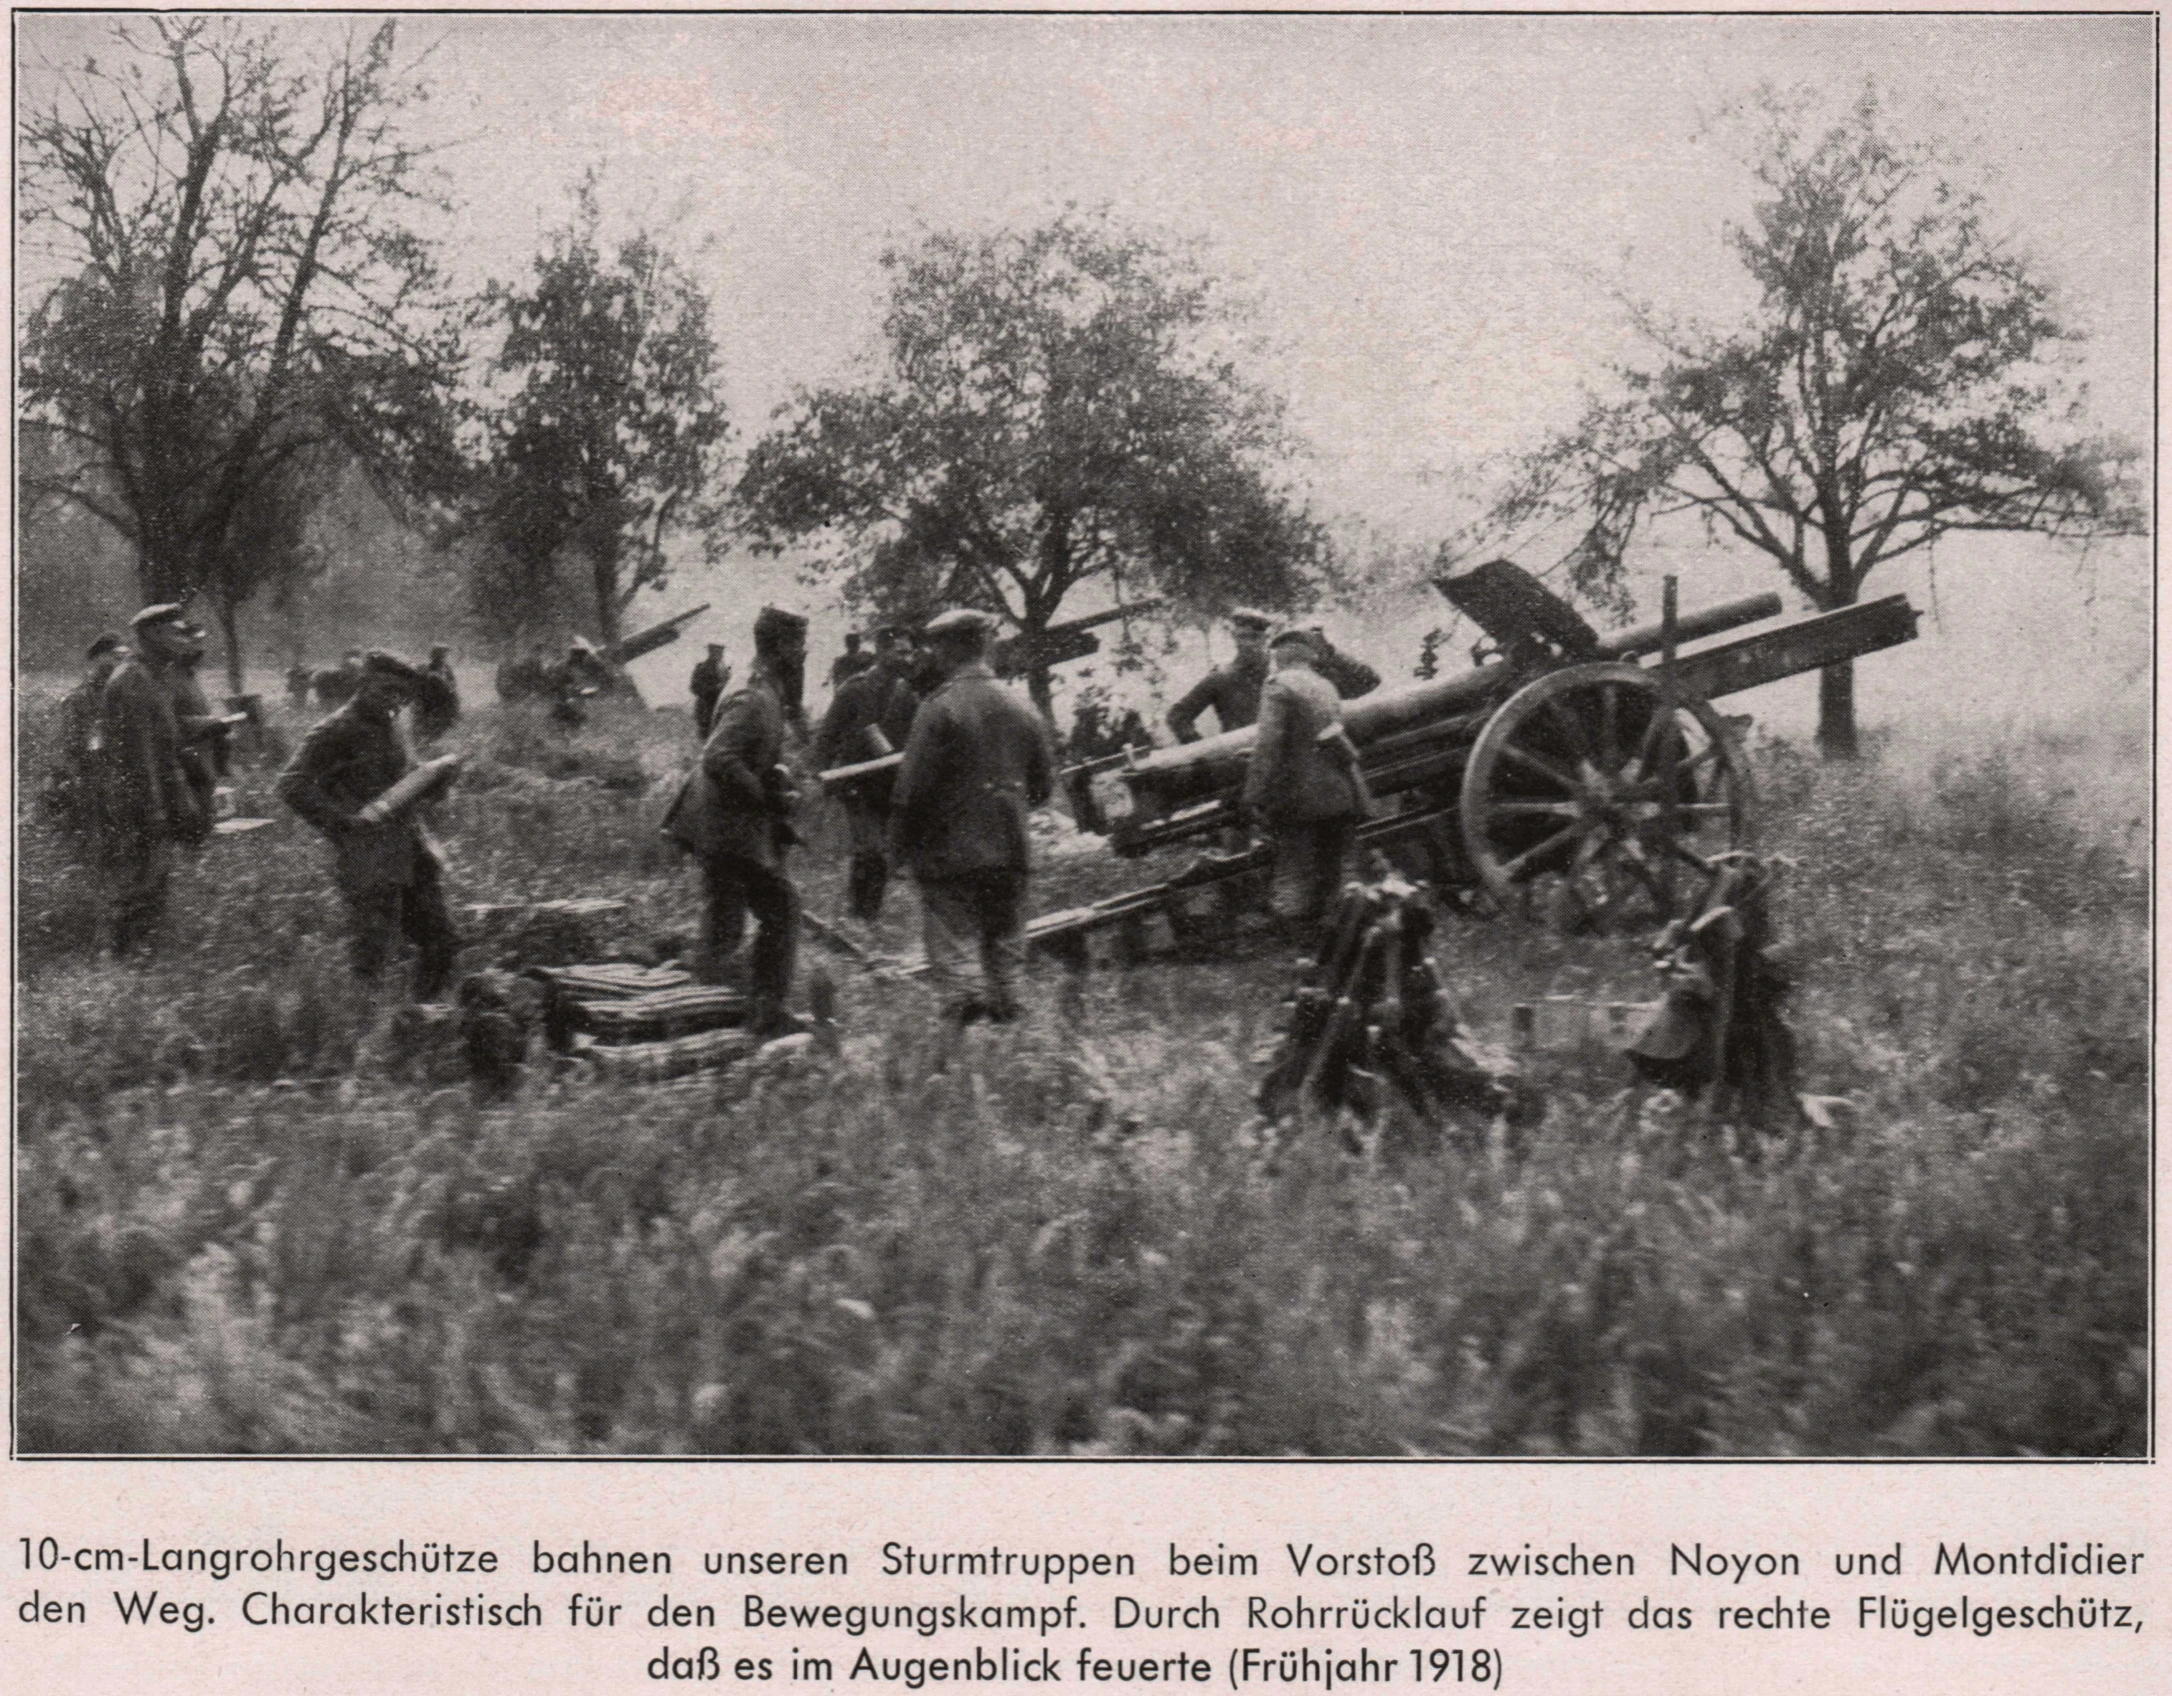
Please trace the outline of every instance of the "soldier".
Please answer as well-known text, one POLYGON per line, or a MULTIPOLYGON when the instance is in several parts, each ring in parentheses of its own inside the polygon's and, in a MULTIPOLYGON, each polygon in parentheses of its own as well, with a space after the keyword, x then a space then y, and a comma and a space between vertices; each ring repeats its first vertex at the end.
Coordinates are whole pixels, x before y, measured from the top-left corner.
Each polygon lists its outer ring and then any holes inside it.
POLYGON ((412 715, 416 736, 422 741, 435 741, 451 729, 459 718, 460 708, 457 680, 449 659, 449 648, 443 644, 433 646, 423 670, 437 686, 415 702, 412 715))
POLYGON ((1273 857, 1271 907, 1276 916, 1301 932, 1324 916, 1340 886, 1344 863, 1368 805, 1353 746, 1340 733, 1340 706, 1333 690, 1314 668, 1311 634, 1293 627, 1277 634, 1270 649, 1274 672, 1262 694, 1255 741, 1241 800, 1255 833, 1271 841, 1273 857), (1323 744, 1322 732, 1337 732, 1323 744))
POLYGON ((724 645, 710 642, 705 658, 694 665, 689 684, 698 736, 705 740, 711 728, 717 704, 730 681, 731 669, 724 657, 724 645))
MULTIPOLYGON (((816 734, 814 748, 817 763, 824 770, 877 758, 906 746, 920 699, 910 680, 914 665, 913 643, 905 632, 890 627, 877 633, 874 665, 840 686, 816 734)), ((889 874, 885 843, 890 813, 890 784, 883 777, 847 787, 841 798, 847 821, 851 858, 847 895, 852 916, 869 924, 880 917, 889 874)))
POLYGON ((1382 680, 1378 672, 1365 663, 1334 648, 1325 635, 1322 626, 1316 624, 1308 627, 1314 650, 1314 668, 1335 690, 1341 700, 1357 699, 1380 687, 1382 680))
POLYGON ((960 609, 944 613, 925 627, 926 642, 943 668, 944 680, 916 714, 893 798, 890 857, 910 868, 920 887, 928 969, 948 1018, 962 1025, 979 1018, 1008 1023, 1018 1016, 1017 982, 1024 955, 1022 912, 1030 860, 1027 818, 1051 793, 1054 772, 1045 726, 1031 708, 996 683, 986 657, 994 620, 981 611, 960 609), (972 966, 977 951, 981 982, 974 989, 972 966))
POLYGON ((848 632, 844 639, 844 650, 833 663, 829 675, 829 683, 833 692, 842 687, 844 683, 870 669, 875 662, 875 657, 863 652, 860 632, 848 632))
POLYGON ((113 949, 126 958, 153 946, 166 907, 176 845, 200 846, 212 823, 185 761, 179 706, 181 662, 202 639, 175 603, 143 608, 131 623, 133 650, 113 671, 100 695, 100 735, 103 745, 103 834, 100 857, 108 893, 113 949))
POLYGON ((349 915, 351 960, 356 978, 372 983, 381 973, 399 932, 417 947, 412 998, 425 1002, 442 1000, 453 973, 458 945, 445 900, 440 851, 424 824, 412 816, 373 821, 364 810, 410 771, 412 762, 396 717, 403 704, 429 702, 442 685, 428 673, 384 652, 372 652, 360 663, 355 691, 345 704, 314 726, 275 783, 279 798, 327 837, 334 851, 334 876, 349 915))
POLYGON ((1180 743, 1199 741, 1196 719, 1210 705, 1216 712, 1221 733, 1253 725, 1258 716, 1261 692, 1269 673, 1266 645, 1271 622, 1265 613, 1243 608, 1231 614, 1230 627, 1237 651, 1232 661, 1208 674, 1169 709, 1165 721, 1180 743))
POLYGON ((90 847, 94 842, 101 803, 102 701, 106 683, 129 653, 120 636, 109 632, 96 637, 87 649, 85 676, 60 702, 54 762, 46 783, 44 802, 56 821, 90 847))
POLYGON ((797 839, 788 818, 798 798, 783 763, 787 681, 804 663, 806 619, 774 607, 763 607, 754 624, 755 660, 743 687, 721 700, 703 751, 664 819, 663 832, 698 860, 704 881, 705 913, 697 975, 705 982, 722 982, 725 963, 741 943, 750 909, 758 925, 752 951, 753 1033, 764 1037, 785 1034, 801 1028, 785 1008, 795 963, 800 901, 783 865, 786 850, 797 839))
POLYGON ((340 666, 318 672, 314 680, 314 689, 317 701, 321 706, 336 707, 351 699, 359 682, 363 661, 362 650, 350 649, 344 655, 340 666))
POLYGON ((303 658, 298 655, 285 676, 286 691, 290 707, 297 711, 303 710, 309 703, 314 681, 314 675, 303 658))

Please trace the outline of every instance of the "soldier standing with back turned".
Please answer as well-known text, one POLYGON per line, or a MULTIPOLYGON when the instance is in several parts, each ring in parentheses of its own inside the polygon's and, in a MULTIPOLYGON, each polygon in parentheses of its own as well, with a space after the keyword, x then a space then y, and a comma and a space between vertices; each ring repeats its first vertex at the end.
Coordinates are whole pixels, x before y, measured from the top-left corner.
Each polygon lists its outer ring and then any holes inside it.
MULTIPOLYGON (((886 628, 878 633, 874 666, 849 679, 838 689, 816 735, 813 752, 824 770, 880 758, 907 745, 920 700, 909 679, 914 667, 913 646, 906 632, 886 628)), ((848 827, 850 857, 848 897, 851 916, 870 924, 880 917, 889 875, 886 842, 894 783, 889 773, 848 786, 840 796, 848 827)))
POLYGON ((996 683, 986 657, 993 621, 986 613, 963 608, 942 614, 925 628, 926 642, 946 676, 915 717, 893 798, 891 857, 909 867, 920 887, 929 974, 948 1018, 961 1025, 980 1018, 1007 1023, 1019 1015, 1017 987, 1024 956, 1023 906, 1030 861, 1027 815, 1052 793, 1053 765, 1045 726, 1033 709, 996 683), (973 983, 977 953, 980 985, 973 983))
POLYGON ((1340 704, 1332 687, 1316 672, 1310 633, 1293 628, 1276 634, 1271 651, 1274 672, 1262 695, 1253 750, 1242 795, 1244 812, 1273 848, 1271 909, 1299 938, 1326 913, 1341 885, 1344 865, 1368 804, 1353 747, 1340 732, 1340 704))

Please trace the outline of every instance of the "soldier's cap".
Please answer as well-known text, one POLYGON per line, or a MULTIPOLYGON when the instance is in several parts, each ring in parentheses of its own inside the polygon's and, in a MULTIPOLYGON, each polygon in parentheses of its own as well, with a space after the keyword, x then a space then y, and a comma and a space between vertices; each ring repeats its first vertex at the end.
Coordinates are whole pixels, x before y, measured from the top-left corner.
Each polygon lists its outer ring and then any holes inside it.
POLYGON ((1229 622, 1232 628, 1265 631, 1272 627, 1273 621, 1269 614, 1253 608, 1239 607, 1230 614, 1229 622))
POLYGON ((780 640, 790 636, 804 635, 809 621, 802 615, 766 604, 760 609, 754 623, 753 632, 757 643, 780 640))
POLYGON ((971 636, 984 636, 995 628, 996 620, 991 614, 976 608, 960 607, 941 612, 923 627, 923 634, 932 639, 960 639, 971 636))
POLYGON ((361 669, 364 676, 388 678, 410 686, 420 684, 424 677, 412 664, 384 650, 372 650, 363 659, 361 669))
POLYGON ((188 622, 183 605, 178 603, 161 603, 145 607, 130 620, 131 628, 138 631, 171 625, 184 637, 202 639, 205 633, 188 622))
POLYGON ((86 652, 86 660, 96 660, 107 654, 125 647, 123 639, 115 633, 105 631, 95 638, 89 645, 86 652))
POLYGON ((1309 653, 1317 653, 1317 641, 1314 632, 1304 627, 1292 625, 1276 631, 1270 641, 1270 648, 1280 648, 1286 645, 1300 645, 1309 653))

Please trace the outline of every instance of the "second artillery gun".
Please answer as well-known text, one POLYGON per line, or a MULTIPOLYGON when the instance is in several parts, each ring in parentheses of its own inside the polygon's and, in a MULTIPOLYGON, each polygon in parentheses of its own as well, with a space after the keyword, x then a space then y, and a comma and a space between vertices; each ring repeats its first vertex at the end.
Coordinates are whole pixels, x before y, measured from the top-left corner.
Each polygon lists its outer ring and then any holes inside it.
MULTIPOLYGON (((1750 595, 1610 635, 1596 634, 1573 609, 1509 560, 1496 560, 1434 581, 1437 589, 1491 638, 1472 671, 1375 692, 1345 705, 1342 728, 1357 746, 1370 792, 1389 806, 1360 832, 1369 845, 1417 844, 1436 889, 1483 886, 1505 900, 1551 886, 1602 925, 1636 905, 1670 913, 1679 870, 1701 878, 1712 855, 1751 844, 1752 792, 1739 745, 1712 700, 1913 640, 1918 614, 1900 594, 1677 655, 1671 651, 1780 614, 1777 594, 1750 595)), ((1216 833, 1231 824, 1254 733, 1245 729, 1139 757, 1093 777, 1116 853, 1127 856, 1216 833)))

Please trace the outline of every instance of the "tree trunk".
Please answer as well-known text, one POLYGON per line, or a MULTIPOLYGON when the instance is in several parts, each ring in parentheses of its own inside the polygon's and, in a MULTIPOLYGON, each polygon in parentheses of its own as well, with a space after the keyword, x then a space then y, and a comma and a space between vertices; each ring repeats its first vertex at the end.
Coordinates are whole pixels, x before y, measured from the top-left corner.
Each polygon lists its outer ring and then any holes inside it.
POLYGON ((595 544, 593 571, 598 647, 607 654, 614 650, 622 633, 618 591, 619 571, 615 536, 595 544))
POLYGON ((1817 742, 1822 755, 1829 760, 1846 760, 1858 757, 1859 749, 1855 715, 1853 661, 1848 661, 1826 668, 1820 673, 1817 742))
POLYGON ((1051 672, 1046 666, 1037 666, 1029 669, 1026 675, 1029 697, 1044 721, 1053 726, 1055 722, 1052 697, 1051 672))
POLYGON ((243 678, 244 672, 242 652, 239 635, 238 603, 222 595, 217 601, 217 615, 226 650, 225 659, 229 696, 239 696, 245 693, 243 678))
MULTIPOLYGON (((1853 661, 1825 668, 1820 674, 1817 742, 1822 756, 1829 760, 1853 760, 1859 752, 1855 713, 1853 661)), ((1820 501, 1826 545, 1825 595, 1818 602, 1820 612, 1832 612, 1856 604, 1860 583, 1849 543, 1850 509, 1835 495, 1828 493, 1820 501)), ((1830 480, 1822 486, 1829 492, 1830 480)))

